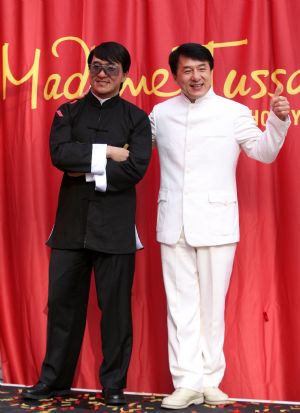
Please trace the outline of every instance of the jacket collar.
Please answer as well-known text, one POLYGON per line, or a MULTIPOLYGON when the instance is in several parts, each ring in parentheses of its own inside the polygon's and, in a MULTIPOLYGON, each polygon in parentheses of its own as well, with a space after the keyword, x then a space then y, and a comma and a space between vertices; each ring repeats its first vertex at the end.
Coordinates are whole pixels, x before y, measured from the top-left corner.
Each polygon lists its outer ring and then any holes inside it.
POLYGON ((112 107, 118 102, 120 98, 119 94, 108 99, 104 100, 105 101, 101 104, 100 100, 90 91, 89 92, 86 96, 86 100, 87 99, 89 103, 95 106, 100 106, 104 108, 108 107, 112 107))
POLYGON ((215 96, 215 94, 213 90, 212 86, 211 86, 207 93, 204 96, 200 97, 193 103, 181 92, 181 95, 180 95, 183 101, 189 104, 196 105, 198 105, 205 101, 209 100, 210 99, 215 96))

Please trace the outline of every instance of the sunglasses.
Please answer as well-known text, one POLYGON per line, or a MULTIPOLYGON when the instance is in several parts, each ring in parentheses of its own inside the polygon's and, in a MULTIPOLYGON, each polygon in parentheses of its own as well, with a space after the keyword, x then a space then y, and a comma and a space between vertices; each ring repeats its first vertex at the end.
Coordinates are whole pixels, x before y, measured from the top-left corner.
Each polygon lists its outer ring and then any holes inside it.
POLYGON ((106 75, 110 77, 117 76, 119 75, 120 71, 120 67, 112 64, 107 64, 103 65, 98 63, 93 63, 89 65, 89 66, 90 73, 93 75, 97 75, 98 74, 103 70, 106 75))

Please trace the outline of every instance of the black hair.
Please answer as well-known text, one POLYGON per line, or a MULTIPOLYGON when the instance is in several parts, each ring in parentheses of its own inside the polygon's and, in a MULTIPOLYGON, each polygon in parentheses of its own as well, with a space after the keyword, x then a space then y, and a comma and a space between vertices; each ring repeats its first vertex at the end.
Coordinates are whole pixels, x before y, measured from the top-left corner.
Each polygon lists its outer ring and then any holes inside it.
POLYGON ((94 56, 102 60, 112 63, 116 62, 121 64, 124 73, 128 72, 131 64, 131 60, 130 55, 127 49, 122 45, 116 42, 104 42, 92 49, 89 55, 87 61, 90 65, 94 56))
POLYGON ((173 51, 171 53, 169 56, 169 64, 173 75, 177 75, 178 62, 181 55, 192 59, 201 61, 208 62, 211 70, 213 69, 214 65, 214 60, 212 55, 208 49, 200 44, 196 43, 186 43, 181 45, 173 51))

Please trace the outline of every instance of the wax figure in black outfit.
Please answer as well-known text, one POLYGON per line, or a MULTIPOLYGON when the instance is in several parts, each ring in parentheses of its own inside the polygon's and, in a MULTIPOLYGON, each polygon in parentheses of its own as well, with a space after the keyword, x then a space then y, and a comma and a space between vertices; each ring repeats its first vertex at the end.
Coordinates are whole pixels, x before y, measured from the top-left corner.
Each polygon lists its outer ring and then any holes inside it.
POLYGON ((92 50, 88 58, 90 73, 91 90, 86 96, 74 102, 63 104, 57 111, 53 122, 50 139, 50 150, 53 164, 64 173, 60 191, 55 225, 47 244, 52 248, 49 273, 48 327, 47 336, 47 350, 38 384, 25 390, 22 395, 27 398, 38 399, 59 395, 67 394, 71 386, 81 346, 85 326, 91 274, 94 269, 99 307, 102 311, 101 328, 103 360, 100 370, 100 381, 103 387, 104 400, 108 404, 126 404, 123 390, 126 386, 126 378, 131 355, 132 342, 131 292, 134 270, 135 254, 139 241, 135 225, 136 196, 135 186, 145 174, 151 155, 151 127, 146 113, 119 96, 119 91, 130 67, 130 54, 121 44, 106 41, 92 50))

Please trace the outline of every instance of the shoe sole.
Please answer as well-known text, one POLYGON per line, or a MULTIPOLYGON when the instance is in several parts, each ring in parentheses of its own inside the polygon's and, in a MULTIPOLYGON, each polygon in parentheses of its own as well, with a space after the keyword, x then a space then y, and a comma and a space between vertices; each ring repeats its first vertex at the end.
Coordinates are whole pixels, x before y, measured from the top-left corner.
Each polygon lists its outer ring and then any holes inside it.
POLYGON ((70 395, 71 391, 69 390, 62 390, 60 391, 54 391, 44 395, 39 395, 23 394, 22 395, 23 398, 33 400, 40 400, 47 399, 55 397, 65 396, 70 395))
POLYGON ((176 405, 162 403, 161 406, 162 408, 173 409, 181 409, 186 408, 193 404, 198 405, 203 403, 204 401, 204 399, 202 398, 197 398, 199 399, 195 399, 187 403, 180 405, 180 406, 178 405, 174 406, 176 405))
POLYGON ((227 399, 225 400, 214 401, 210 400, 204 399, 204 403, 208 405, 226 405, 233 404, 234 402, 230 400, 227 399))

